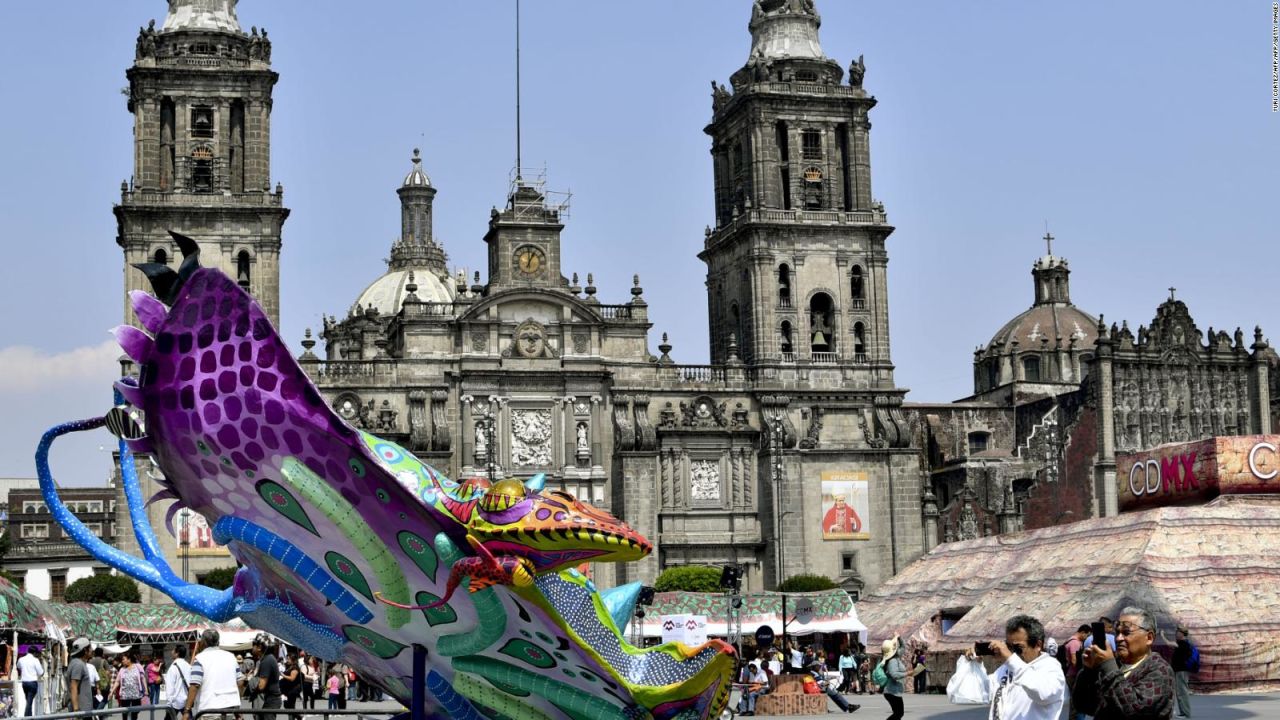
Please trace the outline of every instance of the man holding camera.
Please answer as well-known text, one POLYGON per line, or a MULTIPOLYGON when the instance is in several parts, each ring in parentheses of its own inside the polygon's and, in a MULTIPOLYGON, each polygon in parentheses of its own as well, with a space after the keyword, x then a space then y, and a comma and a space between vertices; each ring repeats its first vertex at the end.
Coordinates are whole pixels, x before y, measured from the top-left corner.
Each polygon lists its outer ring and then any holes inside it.
POLYGON ((1066 695, 1066 682, 1060 663, 1051 655, 1044 653, 1046 639, 1044 627, 1037 619, 1024 615, 1017 615, 1006 623, 1006 638, 1004 642, 996 641, 975 644, 966 654, 972 659, 979 655, 991 655, 1003 662, 994 674, 988 675, 992 696, 989 714, 990 720, 1057 720, 1060 716, 1066 695))
POLYGON ((1166 720, 1172 716, 1174 699, 1174 675, 1169 663, 1151 649, 1157 629, 1154 619, 1145 609, 1127 606, 1121 613, 1115 632, 1117 647, 1115 654, 1098 642, 1085 649, 1083 656, 1084 667, 1077 680, 1075 699, 1078 709, 1098 720, 1166 720))

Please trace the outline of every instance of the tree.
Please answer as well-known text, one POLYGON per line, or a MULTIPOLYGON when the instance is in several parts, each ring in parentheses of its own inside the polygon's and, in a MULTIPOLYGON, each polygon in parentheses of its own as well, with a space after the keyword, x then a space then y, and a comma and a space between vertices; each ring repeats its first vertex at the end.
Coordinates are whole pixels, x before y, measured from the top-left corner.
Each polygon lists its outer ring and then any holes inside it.
POLYGON ((722 569, 708 566, 680 566, 667 569, 659 575, 654 584, 654 588, 659 592, 685 591, 690 592, 719 592, 723 589, 719 585, 722 569))
POLYGON ((202 575, 200 579, 202 584, 212 588, 221 590, 232 586, 237 568, 238 567, 223 567, 214 569, 202 575))
POLYGON ((64 596, 66 602, 71 603, 77 602, 100 603, 119 602, 140 603, 141 598, 137 583, 126 576, 104 574, 85 577, 77 580, 67 587, 64 596))
POLYGON ((780 592, 810 592, 836 589, 840 586, 828 577, 815 574, 799 574, 786 579, 776 588, 780 592))

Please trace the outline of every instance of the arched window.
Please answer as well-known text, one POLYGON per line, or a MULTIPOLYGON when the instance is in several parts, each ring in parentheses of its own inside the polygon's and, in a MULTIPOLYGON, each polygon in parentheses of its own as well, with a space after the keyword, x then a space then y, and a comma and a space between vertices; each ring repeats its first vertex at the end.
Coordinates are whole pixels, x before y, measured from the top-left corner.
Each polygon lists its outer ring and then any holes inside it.
POLYGON ((153 257, 154 264, 168 264, 168 259, 167 252, 162 248, 156 250, 153 257))
POLYGON ((1041 378, 1040 369, 1040 361, 1039 357, 1033 356, 1022 358, 1023 372, 1025 382, 1039 382, 1041 378))
POLYGON ((744 168, 744 156, 743 147, 740 142, 734 142, 732 149, 732 171, 735 176, 741 173, 744 168))
POLYGON ((814 294, 810 301, 809 311, 810 319, 810 351, 818 353, 836 353, 836 339, 832 331, 834 318, 834 302, 828 294, 820 292, 814 294))
POLYGON ((794 352, 793 337, 793 328, 790 321, 783 321, 780 326, 780 351, 785 354, 790 354, 794 352))
POLYGON ((778 298, 779 306, 785 308, 791 307, 791 272, 788 265, 780 264, 778 271, 778 298))
POLYGON ((854 265, 850 274, 850 290, 852 302, 853 309, 861 309, 865 307, 865 293, 863 271, 860 265, 854 265))
POLYGON ((237 280, 240 285, 244 287, 248 287, 250 283, 250 264, 251 260, 248 251, 242 249, 237 255, 237 280))
POLYGON ((212 192, 214 188, 214 154, 212 148, 206 145, 201 145, 192 150, 190 158, 190 189, 195 192, 212 192))
POLYGON ((866 352, 865 339, 865 325, 861 322, 856 322, 853 327, 854 349, 855 356, 865 356, 866 352))

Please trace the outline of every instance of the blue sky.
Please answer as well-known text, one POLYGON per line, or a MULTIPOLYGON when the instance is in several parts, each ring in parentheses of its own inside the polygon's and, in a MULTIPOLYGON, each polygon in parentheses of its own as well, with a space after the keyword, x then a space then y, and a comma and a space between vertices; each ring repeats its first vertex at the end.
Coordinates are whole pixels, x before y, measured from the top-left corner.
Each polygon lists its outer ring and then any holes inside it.
MULTIPOLYGON (((889 239, 892 349, 898 380, 913 401, 950 401, 970 392, 972 351, 1031 301, 1030 265, 1043 250, 1045 220, 1071 264, 1073 300, 1088 312, 1145 324, 1174 285, 1202 329, 1260 325, 1275 334, 1280 115, 1271 111, 1271 2, 988 3, 821 0, 823 49, 843 65, 865 53, 867 89, 880 100, 872 116, 873 191, 898 229, 889 239)), ((431 1, 242 0, 240 22, 268 28, 274 43, 273 176, 283 183, 292 215, 284 228, 282 331, 294 343, 325 314, 343 315, 363 287, 377 277, 400 220, 395 190, 416 145, 437 188, 435 229, 454 265, 483 269, 488 209, 503 204, 513 158, 513 0, 431 1)), ((667 331, 678 363, 707 362, 704 266, 695 257, 713 213, 709 148, 710 80, 722 82, 747 59, 748 0, 656 0, 644 3, 526 0, 523 6, 524 164, 547 166, 550 188, 573 191, 571 215, 563 235, 565 272, 594 273, 603 302, 626 302, 633 272, 640 275, 654 325, 651 346, 667 331)), ((1 289, 6 331, 0 342, 0 395, 9 416, 0 443, 0 476, 33 476, 32 452, 40 431, 56 421, 102 414, 110 399, 108 383, 117 372, 107 330, 121 321, 122 273, 111 206, 132 169, 132 120, 121 94, 139 26, 166 13, 163 0, 1 2, 0 89, 7 102, 0 116, 0 232, 7 256, 1 289)), ((105 434, 78 441, 55 457, 55 472, 70 483, 97 482, 106 475, 105 434)))

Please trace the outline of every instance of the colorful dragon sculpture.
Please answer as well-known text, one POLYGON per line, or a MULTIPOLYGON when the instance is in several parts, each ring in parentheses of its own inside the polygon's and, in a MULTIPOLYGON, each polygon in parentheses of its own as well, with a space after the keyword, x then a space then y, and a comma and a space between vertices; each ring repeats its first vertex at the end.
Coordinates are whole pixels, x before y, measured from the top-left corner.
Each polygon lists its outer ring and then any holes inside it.
POLYGON ((221 271, 199 267, 197 244, 174 233, 185 260, 178 271, 162 265, 141 265, 159 298, 135 290, 130 300, 142 329, 123 325, 114 333, 140 372, 116 384, 117 405, 104 417, 54 427, 43 436, 36 457, 44 498, 56 520, 99 560, 171 596, 178 605, 219 621, 237 616, 325 659, 349 663, 406 705, 414 704, 416 717, 533 720, 709 718, 719 715, 727 703, 734 660, 732 647, 717 640, 694 648, 675 643, 642 650, 626 642, 622 633, 635 608, 639 582, 601 592, 576 567, 587 562, 628 562, 649 554, 651 543, 613 516, 545 486, 545 479, 452 482, 397 445, 350 427, 323 400, 253 299, 221 271), (142 559, 101 542, 61 503, 48 463, 50 444, 61 434, 104 426, 120 437, 121 476, 142 559), (164 489, 154 499, 175 499, 168 518, 181 506, 200 512, 241 565, 232 588, 222 591, 182 581, 163 559, 138 484, 132 453, 148 453, 163 472, 164 489))

